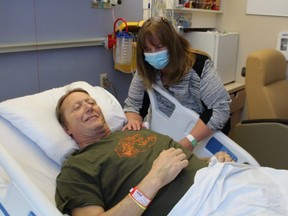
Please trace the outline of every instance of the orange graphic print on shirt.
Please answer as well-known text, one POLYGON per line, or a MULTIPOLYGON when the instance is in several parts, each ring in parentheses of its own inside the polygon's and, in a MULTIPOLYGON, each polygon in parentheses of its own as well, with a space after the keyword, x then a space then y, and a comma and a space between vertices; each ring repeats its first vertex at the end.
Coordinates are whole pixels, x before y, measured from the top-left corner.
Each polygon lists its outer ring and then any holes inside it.
POLYGON ((151 148, 156 142, 157 138, 156 135, 152 134, 150 134, 146 136, 139 133, 138 133, 131 135, 127 136, 120 140, 118 145, 115 149, 115 151, 119 157, 136 157, 139 153, 147 151, 147 149, 151 148))

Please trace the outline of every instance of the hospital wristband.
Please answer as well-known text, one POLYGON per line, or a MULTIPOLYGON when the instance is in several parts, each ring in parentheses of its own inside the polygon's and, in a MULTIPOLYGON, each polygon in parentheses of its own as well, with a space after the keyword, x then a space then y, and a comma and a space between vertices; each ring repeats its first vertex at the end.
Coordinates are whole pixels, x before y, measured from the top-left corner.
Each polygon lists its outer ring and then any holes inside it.
POLYGON ((138 206, 144 210, 146 210, 146 209, 150 203, 152 201, 148 198, 141 192, 135 187, 133 188, 131 188, 128 195, 132 198, 132 199, 138 206))
POLYGON ((146 209, 146 207, 145 207, 140 204, 129 194, 128 194, 131 199, 142 209, 145 211, 146 209))
POLYGON ((186 137, 190 142, 194 148, 195 147, 199 144, 198 143, 197 140, 190 134, 189 133, 186 137))

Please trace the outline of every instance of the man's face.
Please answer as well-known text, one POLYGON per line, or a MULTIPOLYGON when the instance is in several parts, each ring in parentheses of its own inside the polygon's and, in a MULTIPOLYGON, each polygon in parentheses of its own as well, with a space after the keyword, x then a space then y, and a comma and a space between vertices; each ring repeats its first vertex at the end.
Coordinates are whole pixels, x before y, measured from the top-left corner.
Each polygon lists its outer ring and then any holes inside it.
POLYGON ((105 120, 100 108, 92 97, 87 94, 83 92, 74 92, 69 95, 63 102, 62 107, 66 124, 66 132, 74 138, 79 139, 88 139, 91 137, 95 136, 95 132, 100 131, 105 124, 105 120))

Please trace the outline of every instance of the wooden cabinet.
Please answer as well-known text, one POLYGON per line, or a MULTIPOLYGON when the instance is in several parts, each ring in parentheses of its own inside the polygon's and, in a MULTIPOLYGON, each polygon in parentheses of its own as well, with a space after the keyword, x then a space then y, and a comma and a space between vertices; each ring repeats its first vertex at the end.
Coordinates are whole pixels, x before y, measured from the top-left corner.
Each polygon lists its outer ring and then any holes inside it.
POLYGON ((230 95, 232 101, 231 102, 230 108, 231 116, 231 126, 232 128, 238 123, 241 121, 242 112, 244 108, 245 102, 245 89, 239 91, 237 91, 231 94, 230 95))
POLYGON ((226 90, 227 90, 230 95, 231 99, 230 109, 231 123, 231 130, 229 136, 232 137, 233 137, 233 130, 237 123, 238 123, 242 120, 242 116, 245 105, 245 84, 243 83, 239 83, 235 82, 230 84, 225 85, 226 90))

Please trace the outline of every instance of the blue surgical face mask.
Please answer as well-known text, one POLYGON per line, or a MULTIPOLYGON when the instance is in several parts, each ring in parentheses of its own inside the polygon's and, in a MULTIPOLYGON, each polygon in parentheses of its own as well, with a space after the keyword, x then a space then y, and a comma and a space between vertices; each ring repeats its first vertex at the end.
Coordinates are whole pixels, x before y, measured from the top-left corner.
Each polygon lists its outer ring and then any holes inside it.
POLYGON ((168 50, 166 49, 167 50, 162 50, 158 52, 150 53, 144 53, 145 59, 148 63, 156 69, 160 70, 166 67, 169 61, 169 59, 168 50))

